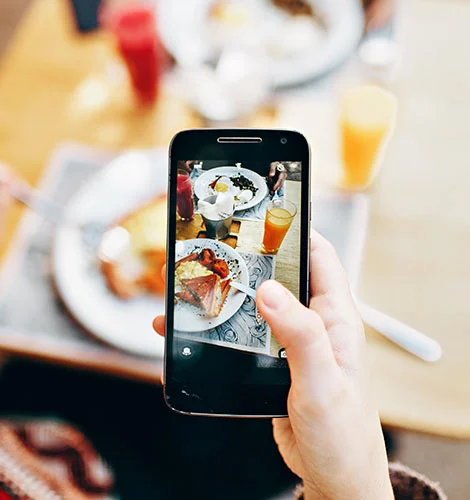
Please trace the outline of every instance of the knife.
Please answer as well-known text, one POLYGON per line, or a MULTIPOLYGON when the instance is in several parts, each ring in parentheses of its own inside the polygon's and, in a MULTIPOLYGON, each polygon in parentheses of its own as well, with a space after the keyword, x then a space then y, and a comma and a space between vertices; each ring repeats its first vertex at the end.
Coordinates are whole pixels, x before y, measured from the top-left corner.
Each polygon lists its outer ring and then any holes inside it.
POLYGON ((356 304, 363 321, 387 338, 407 351, 428 362, 436 362, 442 357, 442 349, 439 343, 420 332, 396 319, 389 316, 375 309, 355 298, 356 304))
POLYGON ((246 285, 239 283, 231 281, 230 284, 231 287, 244 293, 251 297, 251 298, 256 299, 256 290, 246 285))

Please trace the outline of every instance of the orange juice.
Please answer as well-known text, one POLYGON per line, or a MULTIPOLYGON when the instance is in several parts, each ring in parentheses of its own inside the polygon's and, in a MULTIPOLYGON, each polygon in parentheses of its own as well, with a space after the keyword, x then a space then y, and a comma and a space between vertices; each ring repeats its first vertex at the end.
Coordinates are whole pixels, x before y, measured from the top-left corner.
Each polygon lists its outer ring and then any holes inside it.
POLYGON ((276 253, 279 249, 291 225, 293 219, 296 213, 296 208, 292 203, 286 208, 275 205, 285 204, 290 202, 280 202, 280 200, 276 200, 275 202, 271 202, 266 214, 264 234, 262 248, 265 253, 276 253))
POLYGON ((371 182, 379 164, 381 155, 394 128, 396 115, 396 98, 386 90, 370 85, 366 85, 350 90, 345 96, 342 103, 340 127, 342 156, 344 170, 343 185, 347 188, 359 188, 366 187, 371 182))

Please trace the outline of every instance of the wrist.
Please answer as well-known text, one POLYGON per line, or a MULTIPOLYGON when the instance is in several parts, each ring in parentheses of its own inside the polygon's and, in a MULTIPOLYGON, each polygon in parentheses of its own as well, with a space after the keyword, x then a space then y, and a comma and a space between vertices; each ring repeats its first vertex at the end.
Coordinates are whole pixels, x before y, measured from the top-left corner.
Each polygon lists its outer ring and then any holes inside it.
POLYGON ((393 490, 390 478, 388 475, 386 479, 381 484, 361 485, 357 488, 351 484, 344 485, 344 489, 334 487, 334 491, 327 491, 324 489, 313 485, 309 485, 307 481, 303 481, 303 490, 301 498, 304 500, 317 500, 321 499, 338 500, 349 500, 353 499, 368 500, 395 500, 395 496, 393 490))

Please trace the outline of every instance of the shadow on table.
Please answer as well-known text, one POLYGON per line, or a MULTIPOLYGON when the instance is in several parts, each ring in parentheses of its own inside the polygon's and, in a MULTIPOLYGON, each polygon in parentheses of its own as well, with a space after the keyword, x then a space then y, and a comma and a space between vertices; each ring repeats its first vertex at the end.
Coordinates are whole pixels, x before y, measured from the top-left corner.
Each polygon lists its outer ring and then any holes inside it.
POLYGON ((294 485, 297 479, 283 464, 272 438, 271 420, 252 420, 187 417, 174 414, 164 406, 161 388, 63 368, 23 361, 10 361, 3 370, 0 380, 0 415, 5 416, 18 415, 34 417, 56 417, 77 425, 87 435, 114 470, 121 500, 173 499, 186 498, 223 499, 267 499, 294 485))

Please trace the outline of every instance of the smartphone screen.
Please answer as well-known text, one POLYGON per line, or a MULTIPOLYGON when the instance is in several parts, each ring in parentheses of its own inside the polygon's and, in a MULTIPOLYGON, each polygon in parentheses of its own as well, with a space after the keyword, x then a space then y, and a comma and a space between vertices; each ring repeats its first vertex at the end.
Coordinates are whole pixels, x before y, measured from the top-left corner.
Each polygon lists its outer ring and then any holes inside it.
POLYGON ((256 291, 265 280, 276 279, 302 301, 306 301, 309 210, 309 154, 305 139, 298 133, 283 131, 185 131, 187 141, 174 140, 171 148, 169 225, 167 279, 167 324, 166 395, 168 403, 174 408, 188 413, 238 415, 284 415, 290 381, 285 352, 258 311, 255 299, 256 291), (222 137, 236 137, 240 134, 258 138, 259 142, 219 142, 222 137), (195 138, 199 144, 193 150, 195 138))

